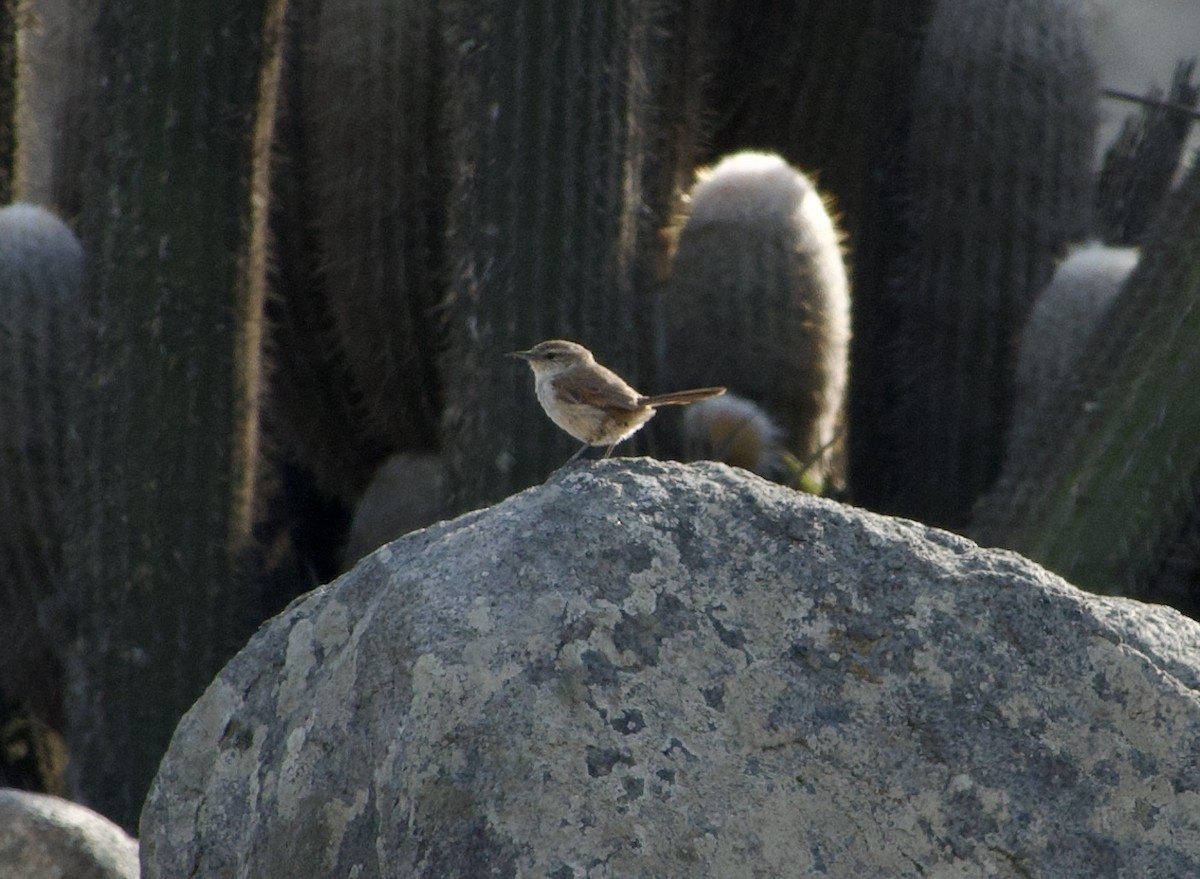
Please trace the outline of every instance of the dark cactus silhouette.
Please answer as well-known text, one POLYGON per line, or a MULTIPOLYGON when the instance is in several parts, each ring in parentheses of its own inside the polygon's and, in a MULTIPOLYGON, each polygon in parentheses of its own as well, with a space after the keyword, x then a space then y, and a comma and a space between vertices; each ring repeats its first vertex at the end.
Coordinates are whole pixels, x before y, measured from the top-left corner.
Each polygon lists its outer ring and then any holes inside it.
POLYGON ((1177 63, 1167 95, 1157 88, 1151 88, 1142 111, 1126 119, 1117 138, 1106 152, 1097 187, 1097 229, 1104 241, 1117 245, 1139 244, 1148 226, 1165 200, 1175 180, 1192 126, 1196 120, 1194 112, 1200 101, 1200 87, 1191 82, 1197 61, 1193 59, 1177 63))
POLYGON ((247 635, 251 625, 238 559, 249 537, 254 506, 265 247, 266 173, 282 4, 228 0, 185 7, 116 0, 106 5, 93 37, 102 49, 102 107, 84 188, 81 234, 89 255, 88 288, 91 329, 78 427, 70 462, 75 485, 68 543, 69 588, 78 618, 76 637, 69 645, 68 721, 72 754, 70 781, 76 796, 133 830, 143 797, 178 718, 247 635))
POLYGON ((848 230, 855 230, 887 140, 895 137, 895 112, 906 103, 905 85, 935 0, 913 0, 903 3, 847 3, 836 0, 804 0, 783 4, 768 0, 718 0, 708 6, 712 61, 707 83, 712 133, 704 160, 714 162, 724 155, 748 148, 775 151, 797 168, 820 170, 816 183, 833 198, 848 230))
POLYGON ((936 524, 963 525, 976 498, 993 482, 1001 464, 1010 407, 1012 348, 1037 292, 1045 285, 1069 241, 1082 239, 1087 229, 1096 86, 1084 8, 1072 0, 959 0, 939 4, 925 40, 915 85, 911 134, 906 145, 909 199, 907 245, 899 260, 893 289, 899 316, 893 371, 903 379, 893 416, 899 451, 888 510, 936 524))
POLYGON ((266 305, 267 325, 265 360, 269 390, 264 401, 265 440, 274 445, 281 461, 294 461, 320 493, 348 510, 388 451, 387 439, 371 427, 353 382, 345 351, 339 343, 325 285, 318 270, 321 259, 308 177, 311 129, 304 119, 305 96, 304 53, 311 50, 316 0, 289 0, 285 14, 284 67, 277 99, 269 223, 273 257, 270 267, 270 295, 266 305))
POLYGON ((23 699, 37 717, 62 729, 62 661, 56 650, 66 630, 56 603, 62 599, 64 517, 70 503, 66 440, 77 413, 75 394, 81 379, 78 360, 84 326, 83 251, 74 234, 60 219, 43 209, 26 203, 0 208, 0 571, 0 692, 23 699))
POLYGON ((1200 417, 1200 344, 1200 238, 1200 166, 1195 167, 1180 190, 1169 200, 1151 230, 1141 260, 1101 324, 1081 361, 1083 369, 1077 391, 1060 405, 1061 421, 1051 429, 1055 439, 1017 475, 1029 490, 1008 493, 982 512, 974 532, 985 543, 1011 547, 1051 568, 1079 586, 1097 592, 1147 597, 1169 549, 1193 543, 1200 475, 1200 445, 1196 441, 1200 417))
POLYGON ((819 194, 809 180, 774 154, 738 153, 699 175, 681 222, 671 276, 663 291, 662 309, 666 348, 663 372, 670 388, 720 384, 762 406, 783 428, 782 444, 801 461, 813 465, 818 485, 831 474, 832 449, 837 438, 847 374, 850 304, 839 236, 819 194))
POLYGON ((407 2, 296 0, 288 3, 285 38, 286 69, 279 97, 272 190, 272 235, 277 255, 272 270, 268 352, 271 380, 267 420, 281 450, 311 474, 320 490, 351 509, 381 461, 396 450, 429 450, 437 445, 439 422, 436 356, 439 345, 434 307, 439 294, 440 248, 444 194, 443 149, 436 142, 435 101, 440 63, 433 5, 407 2))
POLYGON ((435 117, 442 64, 434 3, 325 0, 314 4, 300 76, 304 103, 301 115, 308 134, 307 175, 318 266, 337 338, 370 426, 396 451, 429 451, 437 446, 439 423, 438 381, 435 364, 439 348, 434 308, 438 300, 445 176, 435 117))
POLYGON ((577 339, 634 383, 654 388, 643 352, 650 338, 649 304, 645 294, 670 206, 670 187, 662 185, 684 165, 694 103, 678 99, 695 67, 685 3, 546 4, 523 1, 505 4, 460 0, 443 4, 448 59, 446 112, 454 186, 450 196, 447 247, 448 286, 444 311, 449 345, 442 362, 444 397, 443 434, 452 509, 463 509, 499 498, 541 479, 571 452, 570 443, 542 415, 533 396, 528 373, 500 355, 554 336, 577 339))

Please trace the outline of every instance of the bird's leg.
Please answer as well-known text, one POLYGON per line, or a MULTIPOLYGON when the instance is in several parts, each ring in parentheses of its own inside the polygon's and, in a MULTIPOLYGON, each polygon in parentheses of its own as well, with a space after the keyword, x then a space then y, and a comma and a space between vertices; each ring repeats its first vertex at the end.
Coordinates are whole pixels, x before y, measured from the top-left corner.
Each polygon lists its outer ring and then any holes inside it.
POLYGON ((610 457, 617 443, 614 442, 608 446, 601 460, 605 460, 610 457))
POLYGON ((564 468, 572 464, 581 457, 591 444, 586 442, 561 466, 564 468))

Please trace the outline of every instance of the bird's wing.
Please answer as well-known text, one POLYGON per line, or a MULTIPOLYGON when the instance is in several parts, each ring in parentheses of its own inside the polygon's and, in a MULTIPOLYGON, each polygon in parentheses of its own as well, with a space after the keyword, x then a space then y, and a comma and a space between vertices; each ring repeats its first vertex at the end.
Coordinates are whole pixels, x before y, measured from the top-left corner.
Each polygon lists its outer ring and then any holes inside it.
POLYGON ((639 394, 614 375, 610 378, 595 368, 588 371, 569 371, 552 379, 553 386, 560 398, 569 403, 590 405, 602 409, 615 409, 627 411, 635 411, 640 407, 639 394))

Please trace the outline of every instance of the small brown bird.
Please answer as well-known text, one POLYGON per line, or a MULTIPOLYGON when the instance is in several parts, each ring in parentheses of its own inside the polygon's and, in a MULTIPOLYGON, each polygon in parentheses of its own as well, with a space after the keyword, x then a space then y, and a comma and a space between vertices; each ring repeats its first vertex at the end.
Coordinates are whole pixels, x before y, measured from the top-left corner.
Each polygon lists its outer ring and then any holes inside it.
POLYGON ((563 466, 574 462, 590 446, 607 446, 604 458, 609 457, 617 444, 633 434, 652 418, 657 407, 665 405, 685 405, 721 395, 727 390, 723 387, 702 388, 648 396, 642 395, 609 369, 597 363, 588 348, 574 342, 562 340, 547 340, 526 351, 511 352, 505 355, 525 360, 532 368, 535 378, 535 393, 544 410, 554 423, 584 444, 563 466))

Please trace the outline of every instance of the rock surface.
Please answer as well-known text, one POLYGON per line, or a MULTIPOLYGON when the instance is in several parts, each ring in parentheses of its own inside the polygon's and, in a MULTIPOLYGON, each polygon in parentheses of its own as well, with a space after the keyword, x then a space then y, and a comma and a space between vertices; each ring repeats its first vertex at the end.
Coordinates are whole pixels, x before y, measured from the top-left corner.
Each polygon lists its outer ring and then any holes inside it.
POLYGON ((141 818, 145 878, 180 876, 281 877, 309 876, 404 877, 1157 876, 1200 875, 1200 627, 1170 609, 1084 594, 1012 553, 984 550, 951 534, 798 494, 720 465, 679 465, 624 459, 577 467, 500 504, 406 537, 375 552, 344 577, 298 601, 263 628, 225 669, 180 724, 141 818))
POLYGON ((0 792, 0 879, 137 879, 139 874, 138 843, 112 822, 92 810, 71 801, 47 795, 3 788, 0 792))

